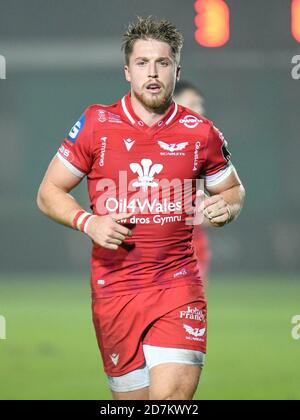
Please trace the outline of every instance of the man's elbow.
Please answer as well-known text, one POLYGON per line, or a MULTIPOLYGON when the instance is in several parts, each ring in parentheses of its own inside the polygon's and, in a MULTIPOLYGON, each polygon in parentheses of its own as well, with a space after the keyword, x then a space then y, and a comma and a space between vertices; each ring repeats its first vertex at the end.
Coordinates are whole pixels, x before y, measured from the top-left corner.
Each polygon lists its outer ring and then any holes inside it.
POLYGON ((243 185, 241 184, 236 187, 237 195, 235 200, 236 204, 232 207, 235 208, 234 213, 233 220, 237 219, 242 210, 243 209, 246 196, 246 191, 243 185))
POLYGON ((241 183, 239 186, 239 192, 241 205, 243 205, 244 202, 246 197, 246 192, 245 188, 241 183))
POLYGON ((42 213, 46 214, 46 204, 45 193, 43 183, 42 183, 39 188, 36 198, 36 203, 38 208, 42 213))

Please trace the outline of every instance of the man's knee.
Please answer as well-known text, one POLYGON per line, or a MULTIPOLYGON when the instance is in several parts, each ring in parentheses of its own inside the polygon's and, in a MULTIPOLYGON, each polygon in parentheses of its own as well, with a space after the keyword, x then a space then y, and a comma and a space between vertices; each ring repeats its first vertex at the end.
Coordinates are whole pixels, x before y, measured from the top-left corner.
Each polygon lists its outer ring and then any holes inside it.
POLYGON ((153 389, 155 390, 150 390, 150 400, 192 400, 194 395, 194 392, 189 392, 186 390, 179 389, 175 390, 163 390, 153 389))
POLYGON ((113 399, 116 400, 149 400, 149 388, 147 387, 133 391, 127 392, 117 392, 111 391, 113 396, 113 399))

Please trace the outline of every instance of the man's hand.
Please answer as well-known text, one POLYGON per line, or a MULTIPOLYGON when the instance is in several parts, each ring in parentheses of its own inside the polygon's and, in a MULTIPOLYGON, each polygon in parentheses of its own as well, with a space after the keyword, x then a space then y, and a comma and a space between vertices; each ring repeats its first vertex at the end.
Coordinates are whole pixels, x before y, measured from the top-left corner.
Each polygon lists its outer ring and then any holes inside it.
POLYGON ((124 219, 128 219, 133 216, 133 213, 121 213, 119 214, 113 214, 102 216, 96 216, 91 219, 87 228, 87 233, 94 242, 99 245, 105 248, 113 250, 117 250, 119 245, 124 241, 126 237, 132 237, 132 231, 126 227, 118 223, 119 222, 124 219))
POLYGON ((229 206, 221 195, 215 195, 210 197, 209 197, 204 200, 204 210, 203 212, 213 226, 220 227, 230 222, 231 216, 230 208, 229 206))

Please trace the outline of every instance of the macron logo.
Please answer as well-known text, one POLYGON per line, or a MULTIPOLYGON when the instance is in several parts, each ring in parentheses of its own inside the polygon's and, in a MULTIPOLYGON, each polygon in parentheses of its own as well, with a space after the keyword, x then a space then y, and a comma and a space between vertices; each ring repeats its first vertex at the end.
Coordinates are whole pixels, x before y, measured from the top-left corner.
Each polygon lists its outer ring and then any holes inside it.
POLYGON ((110 355, 110 357, 112 361, 115 366, 118 364, 119 360, 119 354, 116 354, 114 353, 110 355))
POLYGON ((127 151, 130 151, 135 142, 136 141, 129 138, 127 139, 125 139, 123 140, 126 147, 127 151))
POLYGON ((152 164, 152 161, 149 159, 142 159, 141 164, 137 163, 131 163, 130 168, 133 173, 138 173, 138 180, 131 184, 135 187, 142 187, 142 191, 147 191, 148 187, 158 187, 158 183, 154 179, 155 174, 159 174, 163 168, 163 164, 152 164))

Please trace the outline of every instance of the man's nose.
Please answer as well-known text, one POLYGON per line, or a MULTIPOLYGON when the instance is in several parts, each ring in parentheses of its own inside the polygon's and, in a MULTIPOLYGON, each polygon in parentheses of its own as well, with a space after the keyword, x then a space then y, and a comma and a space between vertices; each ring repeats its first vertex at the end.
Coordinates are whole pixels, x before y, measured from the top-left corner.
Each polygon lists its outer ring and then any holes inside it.
POLYGON ((149 68, 149 72, 148 76, 152 78, 158 78, 157 69, 157 67, 156 63, 150 63, 149 68))

